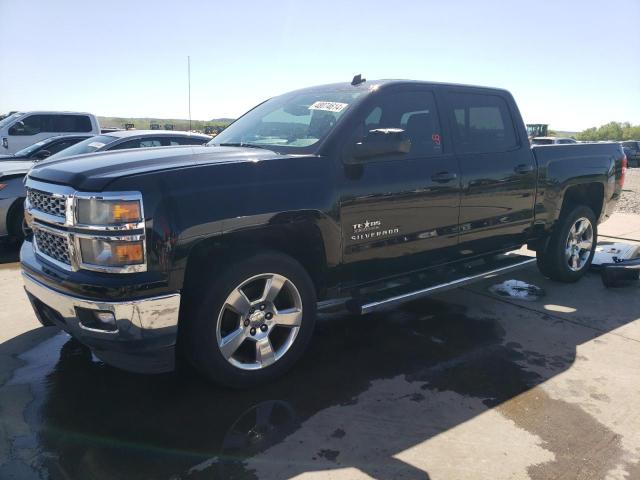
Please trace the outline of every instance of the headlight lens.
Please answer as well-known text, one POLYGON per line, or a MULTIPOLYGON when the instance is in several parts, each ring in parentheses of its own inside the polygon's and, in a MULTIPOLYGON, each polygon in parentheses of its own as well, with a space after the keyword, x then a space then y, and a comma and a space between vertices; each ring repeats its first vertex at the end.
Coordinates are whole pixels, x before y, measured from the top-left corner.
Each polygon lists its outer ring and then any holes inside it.
POLYGON ((108 240, 79 238, 82 261, 83 263, 91 265, 109 267, 120 267, 140 264, 144 263, 143 240, 135 241, 108 240))
POLYGON ((142 215, 140 201, 136 200, 113 200, 91 199, 77 199, 77 222, 83 225, 93 225, 106 226, 142 222, 142 215))

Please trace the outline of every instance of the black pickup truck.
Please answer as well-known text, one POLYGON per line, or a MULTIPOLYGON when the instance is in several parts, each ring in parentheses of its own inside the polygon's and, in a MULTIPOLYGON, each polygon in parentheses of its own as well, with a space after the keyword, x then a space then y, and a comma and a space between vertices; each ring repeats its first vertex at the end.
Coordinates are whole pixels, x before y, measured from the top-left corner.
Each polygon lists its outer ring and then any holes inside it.
POLYGON ((510 252, 525 244, 537 252, 537 262, 544 276, 567 282, 577 281, 589 268, 596 242, 598 224, 610 215, 621 192, 626 164, 620 144, 591 144, 530 147, 525 126, 512 96, 501 89, 409 81, 364 81, 357 78, 352 82, 304 89, 270 99, 249 111, 204 147, 145 149, 48 161, 33 167, 26 180, 26 215, 33 231, 20 251, 25 288, 41 323, 59 325, 109 364, 141 372, 169 371, 183 357, 211 380, 233 386, 247 386, 275 378, 295 363, 310 341, 318 311, 344 308, 362 315, 536 261, 510 252))

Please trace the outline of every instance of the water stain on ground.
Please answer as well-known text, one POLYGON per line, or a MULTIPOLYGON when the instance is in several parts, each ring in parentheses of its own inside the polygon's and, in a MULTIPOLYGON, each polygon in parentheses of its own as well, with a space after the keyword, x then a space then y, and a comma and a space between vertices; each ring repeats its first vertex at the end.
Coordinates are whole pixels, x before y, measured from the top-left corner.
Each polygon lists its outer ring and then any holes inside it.
MULTIPOLYGON (((520 427, 540 437, 544 442, 542 446, 555 454, 555 460, 544 464, 530 466, 527 471, 533 480, 544 480, 552 478, 569 478, 583 480, 597 480, 606 478, 608 472, 616 468, 624 457, 625 453, 622 447, 620 436, 603 425, 579 407, 564 401, 550 398, 542 389, 535 389, 527 392, 501 405, 498 409, 501 413, 512 420, 520 427)), ((640 478, 631 476, 626 478, 640 478)))

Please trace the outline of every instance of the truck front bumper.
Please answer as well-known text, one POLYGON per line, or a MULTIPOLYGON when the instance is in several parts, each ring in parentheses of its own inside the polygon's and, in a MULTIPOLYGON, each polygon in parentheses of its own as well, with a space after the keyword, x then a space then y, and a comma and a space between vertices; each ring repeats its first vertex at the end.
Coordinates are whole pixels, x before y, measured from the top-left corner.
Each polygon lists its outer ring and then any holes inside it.
POLYGON ((85 299, 56 291, 40 282, 23 270, 25 289, 38 318, 43 325, 56 325, 90 348, 96 356, 109 364, 129 371, 145 373, 157 373, 171 371, 175 369, 175 349, 180 303, 180 293, 132 300, 105 302, 85 299))

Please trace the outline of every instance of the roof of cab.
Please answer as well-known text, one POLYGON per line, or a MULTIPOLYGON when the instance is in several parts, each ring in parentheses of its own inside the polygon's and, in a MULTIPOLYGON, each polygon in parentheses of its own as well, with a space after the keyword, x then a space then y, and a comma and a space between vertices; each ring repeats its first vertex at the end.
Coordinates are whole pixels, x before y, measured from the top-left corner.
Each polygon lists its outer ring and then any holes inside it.
POLYGON ((381 79, 377 80, 366 80, 358 84, 354 85, 350 82, 345 82, 321 85, 313 86, 297 90, 298 91, 305 91, 337 89, 364 89, 374 91, 380 88, 395 85, 420 85, 459 88, 483 89, 495 91, 500 91, 509 93, 507 89, 502 88, 486 86, 440 82, 415 80, 401 79, 381 79))

